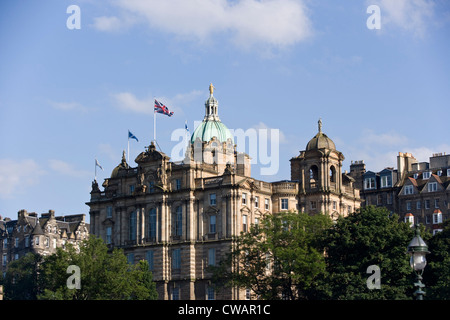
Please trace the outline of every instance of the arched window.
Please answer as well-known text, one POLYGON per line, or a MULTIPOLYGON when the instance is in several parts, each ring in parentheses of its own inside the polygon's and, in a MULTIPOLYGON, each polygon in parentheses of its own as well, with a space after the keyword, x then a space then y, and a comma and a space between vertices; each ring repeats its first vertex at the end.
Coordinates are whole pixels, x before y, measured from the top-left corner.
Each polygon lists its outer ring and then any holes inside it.
POLYGON ((330 182, 336 182, 336 170, 334 166, 331 166, 330 169, 330 182))
POLYGON ((318 168, 316 165, 312 165, 309 170, 309 176, 310 188, 314 188, 318 186, 318 181, 319 176, 318 178, 319 171, 318 173, 318 168))

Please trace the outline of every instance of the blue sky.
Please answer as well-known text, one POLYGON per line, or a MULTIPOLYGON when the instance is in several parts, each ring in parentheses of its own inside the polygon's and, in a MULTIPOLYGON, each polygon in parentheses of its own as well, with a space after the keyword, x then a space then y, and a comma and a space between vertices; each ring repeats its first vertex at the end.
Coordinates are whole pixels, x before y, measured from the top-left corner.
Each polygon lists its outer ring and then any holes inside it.
POLYGON ((171 134, 187 121, 190 131, 194 131, 194 122, 202 120, 210 82, 215 86, 214 96, 219 100, 219 117, 230 129, 269 128, 280 130, 280 168, 275 175, 261 176, 258 164, 252 167, 253 177, 267 181, 290 179, 289 159, 297 155, 317 132, 317 120, 322 117, 324 132, 332 138, 345 157, 343 170, 349 170, 351 160, 364 160, 368 170, 380 170, 388 166, 395 166, 398 152, 410 152, 420 161, 426 161, 435 152, 450 152, 448 121, 450 93, 450 5, 445 0, 382 0, 340 1, 278 0, 181 0, 149 1, 137 0, 97 1, 55 0, 25 1, 5 0, 0 3, 0 215, 15 218, 20 209, 41 213, 53 209, 58 215, 88 213, 87 201, 94 176, 94 158, 98 159, 104 170, 97 170, 97 181, 102 182, 120 161, 122 152, 127 146, 127 129, 136 135, 140 141, 130 140, 130 163, 153 139, 153 98, 161 99, 176 114, 171 118, 157 115, 157 141, 168 155, 179 141, 171 141, 171 134), (376 4, 380 10, 380 29, 369 29, 366 22, 371 15, 366 8, 376 4), (66 23, 74 12, 66 10, 72 4, 80 8, 80 29, 69 29, 66 23))

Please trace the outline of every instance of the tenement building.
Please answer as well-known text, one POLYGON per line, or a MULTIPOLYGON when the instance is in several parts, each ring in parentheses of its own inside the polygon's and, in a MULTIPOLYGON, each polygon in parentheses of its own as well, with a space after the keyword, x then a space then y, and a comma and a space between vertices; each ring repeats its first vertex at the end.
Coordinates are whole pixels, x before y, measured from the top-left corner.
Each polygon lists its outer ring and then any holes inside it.
POLYGON ((397 159, 397 169, 390 167, 378 172, 366 171, 364 161, 358 161, 352 162, 350 175, 361 185, 361 197, 365 200, 363 206, 370 205, 387 207, 392 212, 398 213, 402 219, 412 225, 419 223, 424 225, 434 233, 440 231, 442 222, 450 217, 449 197, 450 193, 450 155, 439 153, 434 154, 429 158, 429 162, 418 162, 412 154, 399 152, 397 159))
POLYGON ((64 248, 66 244, 70 243, 76 246, 89 236, 89 224, 85 224, 85 215, 83 214, 60 216, 55 216, 55 212, 51 210, 47 213, 43 213, 40 218, 34 211, 29 213, 25 210, 18 211, 18 220, 12 220, 9 218, 0 219, 0 255, 2 259, 0 269, 3 276, 6 271, 9 262, 20 258, 30 252, 42 255, 49 255, 56 252, 56 248, 60 247, 64 248))
POLYGON ((230 131, 220 119, 218 113, 218 101, 213 95, 213 87, 210 85, 210 95, 205 104, 205 118, 191 135, 184 161, 174 162, 152 142, 135 160, 137 166, 133 167, 128 164, 124 153, 121 161, 102 185, 104 189, 100 190, 97 180, 93 182, 90 201, 86 203, 90 208, 90 223, 91 233, 102 238, 111 249, 115 247, 123 249, 131 264, 146 258, 153 273, 160 299, 245 299, 245 291, 234 289, 214 288, 207 266, 218 264, 229 250, 232 243, 232 237, 248 231, 252 224, 258 224, 264 215, 290 210, 295 211, 301 210, 313 214, 323 212, 335 218, 360 208, 359 190, 354 187, 354 178, 342 172, 342 161, 344 157, 336 148, 332 140, 325 135, 319 121, 319 132, 311 140, 304 151, 291 160, 291 180, 268 182, 257 180, 251 176, 250 156, 238 151, 230 131))

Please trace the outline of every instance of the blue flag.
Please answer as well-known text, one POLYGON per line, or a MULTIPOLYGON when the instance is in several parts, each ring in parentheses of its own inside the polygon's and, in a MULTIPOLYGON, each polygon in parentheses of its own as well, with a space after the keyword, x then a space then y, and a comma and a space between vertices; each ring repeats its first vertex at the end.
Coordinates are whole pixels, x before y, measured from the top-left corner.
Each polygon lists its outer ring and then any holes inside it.
POLYGON ((128 139, 133 138, 131 139, 135 139, 138 143, 138 138, 134 135, 128 130, 128 139))

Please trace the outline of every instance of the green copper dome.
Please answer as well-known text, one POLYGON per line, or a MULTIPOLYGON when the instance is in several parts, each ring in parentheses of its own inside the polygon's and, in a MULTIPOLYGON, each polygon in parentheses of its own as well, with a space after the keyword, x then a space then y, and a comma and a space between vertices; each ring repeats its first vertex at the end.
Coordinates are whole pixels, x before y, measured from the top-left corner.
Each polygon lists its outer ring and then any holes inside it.
POLYGON ((205 105, 205 116, 202 122, 195 130, 191 137, 191 143, 194 143, 198 137, 202 142, 208 142, 214 137, 222 143, 230 139, 234 142, 234 138, 229 130, 220 120, 218 116, 218 100, 213 96, 213 92, 214 88, 211 83, 210 88, 210 97, 206 100, 205 105))
POLYGON ((229 139, 234 140, 232 135, 228 128, 219 120, 203 120, 201 124, 197 127, 192 135, 191 139, 191 143, 194 143, 197 138, 204 142, 209 142, 214 136, 221 142, 225 142, 229 139))

